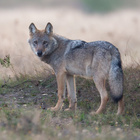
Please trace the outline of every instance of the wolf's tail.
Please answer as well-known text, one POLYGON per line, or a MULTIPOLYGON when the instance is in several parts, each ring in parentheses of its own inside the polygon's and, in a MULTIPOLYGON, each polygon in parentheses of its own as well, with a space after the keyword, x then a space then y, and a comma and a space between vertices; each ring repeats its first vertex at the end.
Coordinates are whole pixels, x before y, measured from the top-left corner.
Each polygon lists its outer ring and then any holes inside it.
POLYGON ((117 102, 122 99, 123 95, 123 74, 121 61, 120 54, 118 50, 118 49, 113 46, 111 46, 111 49, 110 47, 112 57, 111 64, 109 72, 109 82, 111 93, 111 95, 114 101, 117 102))

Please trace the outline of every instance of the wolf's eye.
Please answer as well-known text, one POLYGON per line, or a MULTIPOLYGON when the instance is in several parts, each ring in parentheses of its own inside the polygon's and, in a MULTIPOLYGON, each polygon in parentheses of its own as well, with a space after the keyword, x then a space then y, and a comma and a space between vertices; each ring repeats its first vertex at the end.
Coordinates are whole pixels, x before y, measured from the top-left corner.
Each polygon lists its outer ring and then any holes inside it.
POLYGON ((39 43, 36 41, 33 42, 35 46, 36 45, 39 43))
POLYGON ((43 45, 46 45, 47 47, 48 43, 47 41, 43 41, 43 45))

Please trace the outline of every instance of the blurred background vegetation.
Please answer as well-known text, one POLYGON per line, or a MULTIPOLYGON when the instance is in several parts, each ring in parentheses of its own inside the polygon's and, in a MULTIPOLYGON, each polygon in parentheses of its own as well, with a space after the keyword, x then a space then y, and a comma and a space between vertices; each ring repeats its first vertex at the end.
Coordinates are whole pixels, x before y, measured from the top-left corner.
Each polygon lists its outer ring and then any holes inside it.
POLYGON ((90 11, 99 12, 108 12, 114 10, 116 10, 124 8, 139 8, 140 4, 140 1, 138 0, 82 0, 82 1, 87 7, 90 11))
POLYGON ((23 7, 21 6, 28 7, 38 7, 45 8, 49 7, 66 6, 77 8, 84 10, 88 12, 102 12, 100 13, 106 12, 110 12, 112 11, 121 9, 126 8, 140 8, 140 0, 23 0, 1 0, 0 3, 0 8, 10 8, 23 7))

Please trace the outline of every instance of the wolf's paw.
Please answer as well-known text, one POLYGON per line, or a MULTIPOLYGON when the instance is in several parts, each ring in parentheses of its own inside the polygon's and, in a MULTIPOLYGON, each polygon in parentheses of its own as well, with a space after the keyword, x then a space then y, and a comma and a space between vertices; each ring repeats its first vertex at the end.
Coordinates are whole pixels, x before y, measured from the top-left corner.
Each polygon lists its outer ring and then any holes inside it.
POLYGON ((77 109, 73 108, 67 108, 63 111, 75 111, 77 109))
POLYGON ((71 111, 71 109, 69 108, 67 108, 63 111, 71 111))
POLYGON ((54 111, 58 111, 59 109, 55 107, 50 107, 52 108, 48 108, 47 110, 54 111))

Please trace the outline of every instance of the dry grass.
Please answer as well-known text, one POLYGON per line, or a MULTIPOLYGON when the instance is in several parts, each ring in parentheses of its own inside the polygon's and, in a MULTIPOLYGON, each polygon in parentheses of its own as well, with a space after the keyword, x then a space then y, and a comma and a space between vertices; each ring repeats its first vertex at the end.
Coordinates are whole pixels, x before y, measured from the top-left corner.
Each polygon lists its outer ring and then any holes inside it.
MULTIPOLYGON (((118 47, 120 51, 122 56, 123 64, 125 66, 131 65, 139 62, 140 58, 139 51, 140 51, 139 47, 140 41, 139 37, 140 35, 140 16, 139 18, 140 11, 125 10, 104 15, 92 14, 87 14, 77 10, 65 8, 45 9, 42 10, 38 8, 39 9, 20 8, 22 9, 18 9, 0 10, 0 18, 1 16, 0 23, 0 56, 1 58, 10 53, 11 61, 13 65, 16 73, 35 74, 37 70, 41 72, 44 67, 46 70, 46 65, 40 62, 36 57, 31 51, 29 46, 27 42, 29 37, 28 32, 28 27, 31 22, 34 22, 39 29, 41 29, 45 27, 48 21, 52 22, 54 26, 54 32, 72 39, 80 39, 88 41, 102 40, 106 40, 111 42, 118 47)), ((1 67, 0 70, 2 79, 4 75, 13 75, 12 71, 1 67)))

